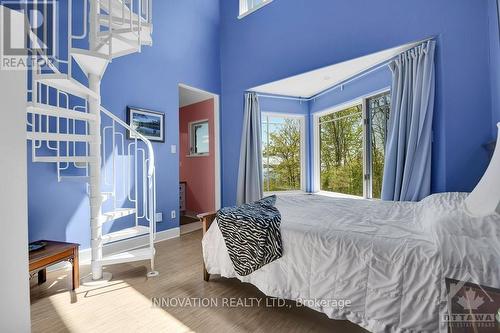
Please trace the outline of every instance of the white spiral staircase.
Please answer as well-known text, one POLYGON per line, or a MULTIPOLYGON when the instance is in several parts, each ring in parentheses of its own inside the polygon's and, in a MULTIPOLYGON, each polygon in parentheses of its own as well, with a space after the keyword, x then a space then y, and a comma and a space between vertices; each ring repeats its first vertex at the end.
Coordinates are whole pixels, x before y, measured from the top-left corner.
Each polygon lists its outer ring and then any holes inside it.
MULTIPOLYGON (((31 140, 32 162, 55 164, 58 181, 77 181, 87 183, 90 206, 92 280, 110 279, 109 273, 103 276, 102 266, 149 259, 152 267, 147 276, 158 275, 154 268, 156 220, 155 158, 151 142, 101 105, 100 83, 108 65, 114 58, 141 51, 142 46, 152 44, 152 0, 77 0, 66 0, 67 4, 68 29, 67 40, 67 57, 51 58, 38 50, 32 49, 31 59, 33 65, 28 87, 27 128, 27 139, 31 140), (119 253, 103 256, 103 245, 139 236, 143 240, 147 240, 142 247, 119 253), (73 34, 74 24, 74 5, 81 6, 82 23, 78 30, 82 32, 78 35, 73 34), (121 229, 103 234, 103 228, 111 224, 122 225, 121 229), (90 45, 87 49, 73 47, 86 42, 90 45), (127 130, 132 140, 127 141, 125 137, 127 130), (80 77, 74 72, 81 70, 80 77)), ((32 31, 30 38, 33 46, 39 41, 38 36, 32 31)), ((34 4, 42 11, 48 8, 42 4, 34 4)), ((44 13, 44 17, 50 17, 51 13, 44 13)))

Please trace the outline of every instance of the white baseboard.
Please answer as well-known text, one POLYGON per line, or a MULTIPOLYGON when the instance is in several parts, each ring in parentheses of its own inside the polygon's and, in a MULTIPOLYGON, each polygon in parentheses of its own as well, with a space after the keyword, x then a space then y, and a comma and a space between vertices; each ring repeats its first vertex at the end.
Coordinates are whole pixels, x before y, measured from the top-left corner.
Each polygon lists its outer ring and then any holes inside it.
MULTIPOLYGON (((141 247, 148 245, 149 239, 149 235, 146 235, 137 237, 116 242, 103 245, 103 255, 108 255, 116 253, 122 252, 141 247)), ((155 243, 161 242, 166 240, 175 238, 179 237, 181 233, 179 227, 174 228, 162 231, 156 233, 155 243)), ((90 264, 91 260, 91 248, 79 250, 79 259, 80 265, 86 265, 90 264)), ((63 268, 70 267, 70 263, 62 262, 61 263, 48 267, 47 270, 49 272, 58 270, 63 268)))
POLYGON ((199 222, 195 222, 183 225, 180 226, 180 235, 192 232, 198 230, 202 229, 202 224, 200 220, 199 222))

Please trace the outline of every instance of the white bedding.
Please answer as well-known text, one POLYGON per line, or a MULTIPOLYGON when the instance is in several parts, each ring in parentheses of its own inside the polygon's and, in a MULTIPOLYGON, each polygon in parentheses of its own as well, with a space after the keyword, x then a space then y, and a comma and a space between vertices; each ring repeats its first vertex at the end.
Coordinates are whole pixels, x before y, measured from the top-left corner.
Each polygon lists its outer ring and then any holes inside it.
POLYGON ((341 199, 309 194, 279 195, 276 205, 282 215, 281 229, 284 251, 283 257, 244 277, 238 276, 234 270, 217 223, 213 223, 203 239, 203 254, 207 272, 230 278, 234 277, 254 285, 267 295, 292 300, 311 300, 306 305, 335 319, 347 319, 373 332, 402 331, 436 332, 445 327, 440 324, 440 317, 446 309, 444 278, 466 279, 470 273, 475 282, 494 287, 500 288, 500 215, 494 215, 480 219, 471 218, 465 214, 462 208, 466 193, 445 193, 430 196, 419 203, 402 203, 349 199, 341 199), (349 300, 352 306, 341 309, 332 303, 320 304, 320 300, 349 300))

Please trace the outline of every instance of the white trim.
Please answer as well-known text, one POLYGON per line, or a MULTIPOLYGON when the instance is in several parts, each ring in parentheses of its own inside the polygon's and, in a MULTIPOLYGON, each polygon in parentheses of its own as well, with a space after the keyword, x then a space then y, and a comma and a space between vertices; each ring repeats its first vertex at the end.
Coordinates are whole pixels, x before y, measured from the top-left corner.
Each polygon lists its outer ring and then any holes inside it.
POLYGON ((219 126, 220 116, 219 95, 214 95, 214 124, 215 140, 214 144, 215 148, 215 209, 217 210, 221 208, 221 169, 220 146, 220 131, 219 126))
MULTIPOLYGON (((0 136, 1 140, 0 151, 1 157, 0 168, 2 175, 10 175, 2 178, 2 191, 0 191, 0 205, 2 213, 1 231, 4 236, 0 245, 0 261, 3 267, 1 282, 2 288, 0 304, 0 330, 4 332, 30 332, 30 291, 28 269, 28 177, 27 167, 29 159, 27 155, 26 133, 27 129, 26 122, 27 80, 28 76, 26 68, 19 68, 19 70, 0 70, 0 97, 2 113, 2 122, 0 126, 0 136)), ((9 16, 14 22, 24 22, 26 16, 20 12, 10 9, 6 5, 0 4, 0 14, 2 18, 9 16)), ((16 33, 13 38, 18 41, 24 35, 16 33)), ((28 59, 24 54, 21 59, 27 63, 28 59)), ((36 88, 35 88, 32 96, 36 96, 36 88)), ((4 48, 2 42, 0 48, 4 48)))
POLYGON ((274 0, 264 0, 263 2, 256 6, 251 9, 248 9, 247 4, 247 0, 239 0, 240 6, 238 19, 241 19, 251 14, 265 6, 271 3, 274 0))
POLYGON ((214 143, 215 165, 215 210, 221 209, 221 172, 220 149, 220 99, 219 95, 197 88, 189 86, 185 84, 180 83, 178 86, 191 91, 210 95, 214 101, 214 143))
POLYGON ((306 116, 303 116, 301 120, 301 132, 300 145, 301 163, 300 178, 301 176, 300 182, 301 190, 305 192, 306 191, 307 183, 306 177, 307 177, 306 169, 307 165, 307 158, 306 153, 307 155, 306 146, 306 116))
MULTIPOLYGON (((103 256, 119 253, 142 247, 145 247, 149 245, 149 234, 116 242, 103 245, 103 256)), ((156 233, 156 238, 154 243, 157 243, 171 239, 176 238, 180 236, 180 228, 176 227, 162 231, 156 233)), ((91 261, 91 248, 79 249, 79 259, 80 265, 88 265, 91 261)), ((66 262, 62 262, 55 265, 49 266, 46 270, 50 272, 58 270, 70 266, 70 264, 66 262)))
MULTIPOLYGON (((293 192, 305 192, 307 183, 306 176, 307 175, 306 170, 307 165, 306 152, 306 119, 307 115, 301 114, 286 113, 274 112, 261 111, 261 116, 283 118, 287 118, 298 119, 300 123, 300 186, 300 190, 296 190, 293 192)), ((269 192, 263 192, 266 193, 280 193, 291 192, 289 191, 274 191, 269 192)))
POLYGON ((289 190, 287 191, 275 191, 263 192, 265 198, 266 197, 272 195, 284 195, 303 194, 309 194, 305 191, 301 190, 289 190))
POLYGON ((351 195, 337 192, 323 191, 319 191, 313 194, 324 196, 335 198, 351 199, 364 200, 369 200, 369 199, 359 196, 351 195))
POLYGON ((320 139, 319 122, 320 114, 313 114, 313 150, 312 155, 313 159, 312 168, 311 173, 312 171, 312 177, 311 192, 319 192, 321 188, 320 179, 320 139))

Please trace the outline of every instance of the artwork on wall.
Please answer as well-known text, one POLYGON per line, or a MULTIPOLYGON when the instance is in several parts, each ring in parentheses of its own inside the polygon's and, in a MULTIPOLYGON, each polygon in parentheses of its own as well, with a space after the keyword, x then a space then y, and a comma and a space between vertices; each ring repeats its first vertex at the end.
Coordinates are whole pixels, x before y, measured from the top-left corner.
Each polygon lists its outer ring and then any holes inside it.
MULTIPOLYGON (((127 124, 145 137, 151 141, 161 142, 165 142, 165 114, 160 112, 143 109, 139 108, 131 107, 127 107, 127 124)), ((135 135, 127 131, 127 139, 136 139, 135 135)))

